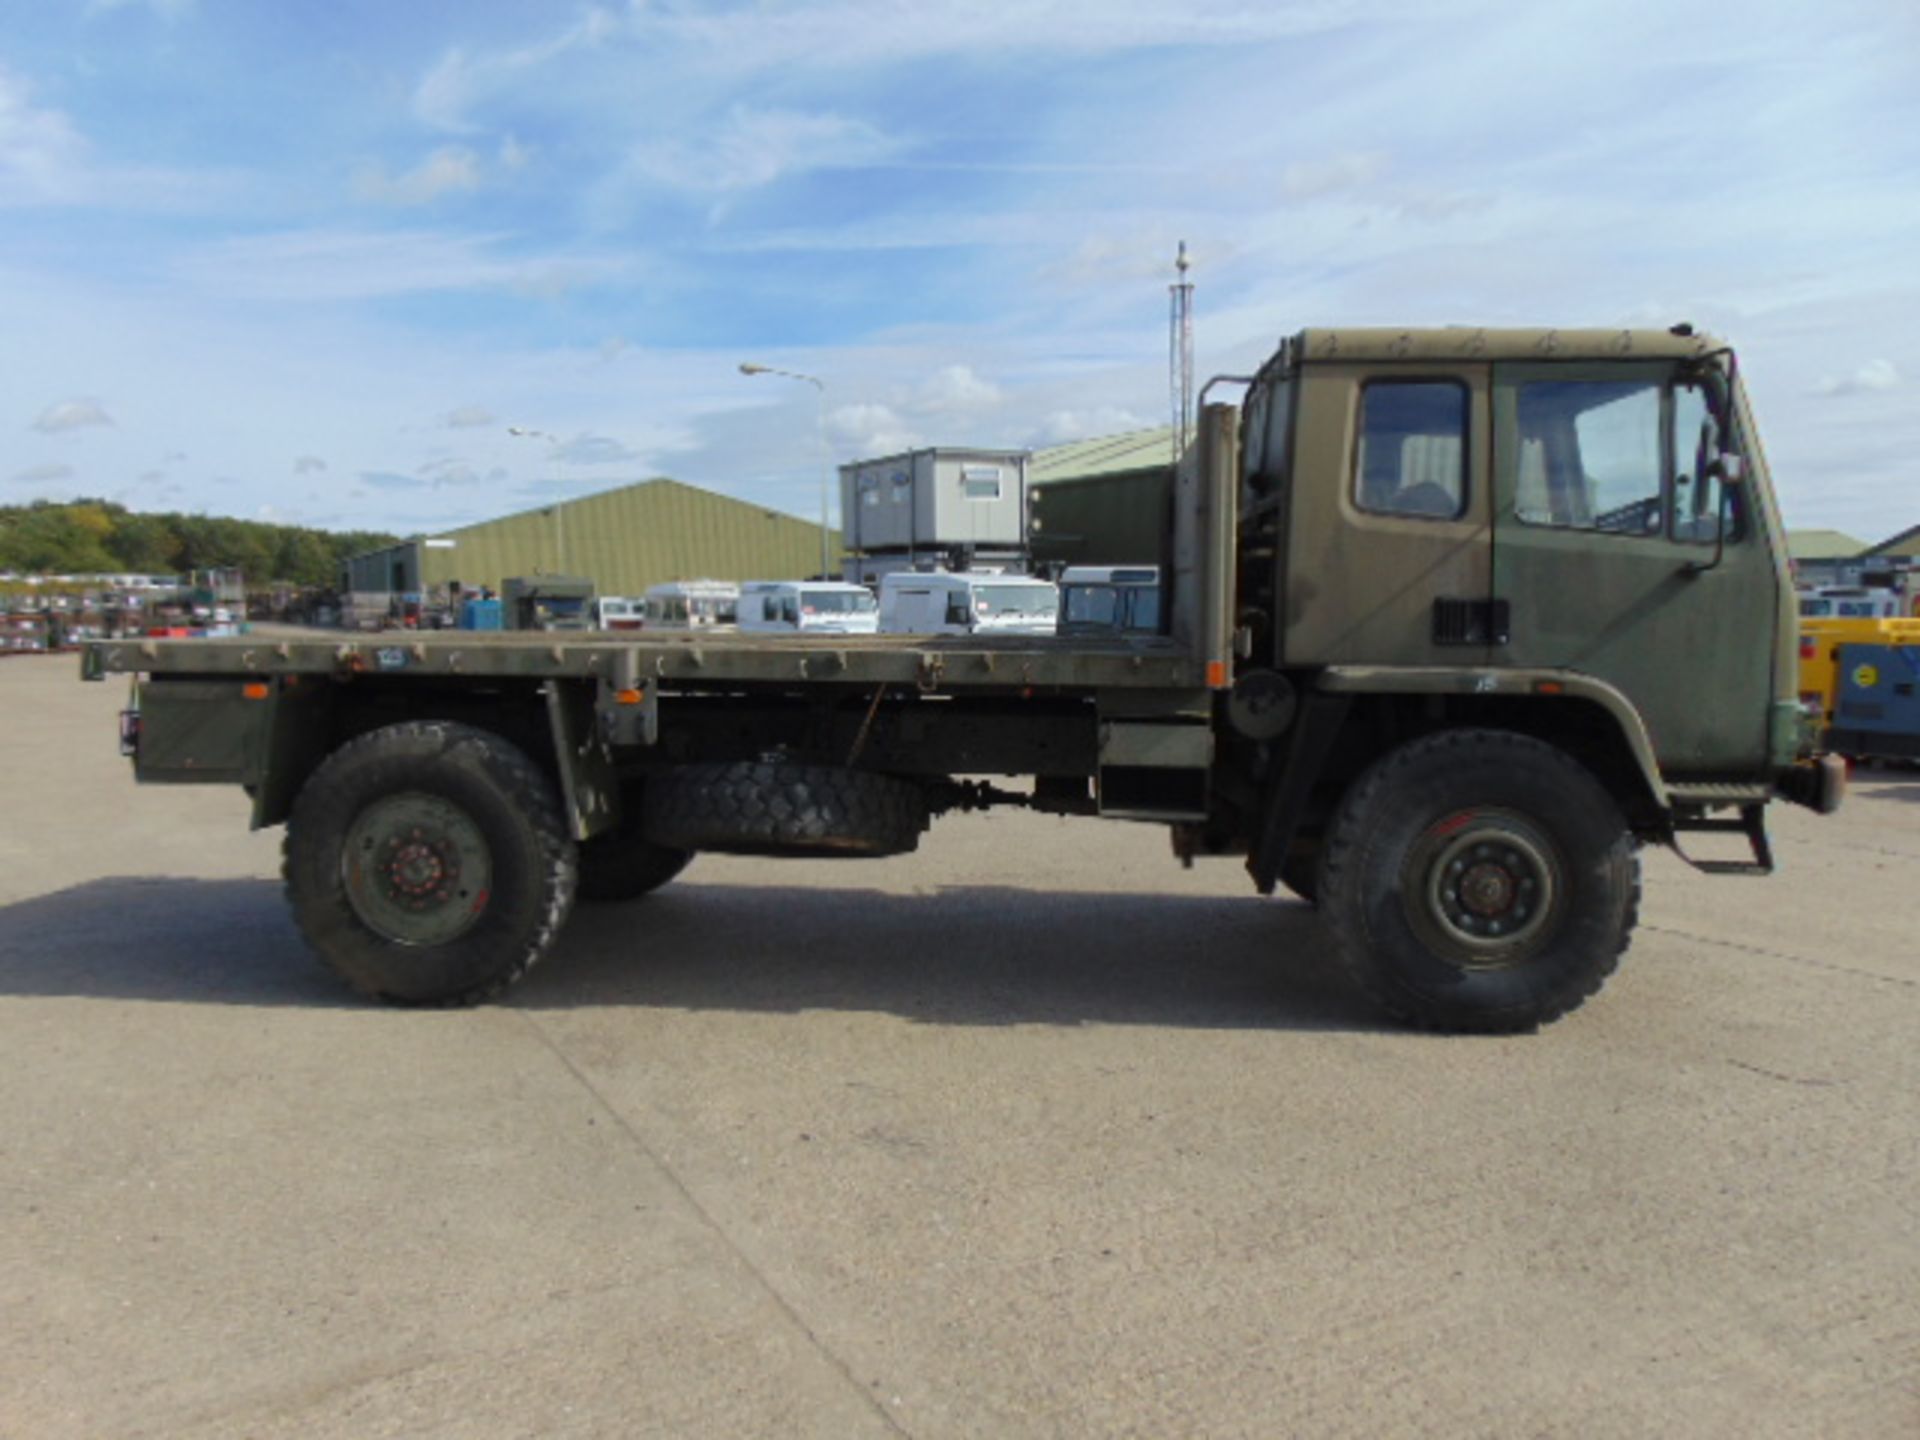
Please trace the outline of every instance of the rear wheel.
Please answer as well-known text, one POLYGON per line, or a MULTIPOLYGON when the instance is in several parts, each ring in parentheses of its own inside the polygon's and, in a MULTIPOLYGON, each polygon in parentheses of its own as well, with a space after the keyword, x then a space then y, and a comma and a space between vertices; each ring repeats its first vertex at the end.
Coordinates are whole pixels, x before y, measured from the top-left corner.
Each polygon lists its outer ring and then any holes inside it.
POLYGON ((357 990, 398 1004, 475 1004, 499 994, 542 957, 559 931, 575 895, 576 855, 551 784, 523 752, 494 734, 450 722, 415 722, 376 730, 341 747, 316 770, 296 799, 284 846, 284 880, 296 924, 322 959, 357 990))
POLYGON ((640 793, 630 793, 621 826, 593 837, 579 845, 579 896, 584 902, 623 902, 638 899, 668 883, 682 872, 693 858, 690 851, 656 845, 644 836, 640 793))
POLYGON ((1440 1030, 1520 1031, 1549 1022, 1582 1004, 1615 969, 1637 919, 1639 868, 1633 838, 1612 799, 1587 770, 1562 752, 1532 737, 1492 730, 1461 730, 1415 740, 1379 761, 1348 790, 1329 830, 1320 873, 1320 900, 1344 967, 1376 1002, 1400 1020, 1440 1030))

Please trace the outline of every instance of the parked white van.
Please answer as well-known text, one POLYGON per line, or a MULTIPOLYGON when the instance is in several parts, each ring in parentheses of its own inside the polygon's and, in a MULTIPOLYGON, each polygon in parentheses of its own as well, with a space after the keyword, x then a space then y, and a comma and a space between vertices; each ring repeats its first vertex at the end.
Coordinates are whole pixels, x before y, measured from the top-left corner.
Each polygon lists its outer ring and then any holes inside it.
POLYGON ((602 631, 635 630, 642 628, 645 611, 643 600, 614 596, 599 596, 595 601, 596 628, 602 631))
POLYGON ((877 627, 877 604, 871 591, 862 585, 833 581, 752 581, 742 584, 739 602, 739 628, 744 632, 785 632, 873 634, 877 627))
POLYGON ((645 594, 645 629, 698 630, 734 626, 741 587, 730 581, 692 580, 670 582, 650 587, 645 594))
POLYGON ((922 634, 1054 634, 1060 597, 1056 585, 1036 577, 985 572, 893 572, 882 577, 879 604, 880 631, 887 633, 922 634))

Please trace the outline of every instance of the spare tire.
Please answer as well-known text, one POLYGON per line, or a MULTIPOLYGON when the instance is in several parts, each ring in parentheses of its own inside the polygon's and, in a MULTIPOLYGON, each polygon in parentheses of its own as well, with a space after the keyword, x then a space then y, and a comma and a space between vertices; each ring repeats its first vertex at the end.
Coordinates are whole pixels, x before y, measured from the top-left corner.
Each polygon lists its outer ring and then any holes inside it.
POLYGON ((778 761, 684 764, 650 777, 644 793, 644 834, 651 844, 676 850, 777 856, 876 857, 913 851, 929 821, 925 791, 913 782, 877 773, 778 761))

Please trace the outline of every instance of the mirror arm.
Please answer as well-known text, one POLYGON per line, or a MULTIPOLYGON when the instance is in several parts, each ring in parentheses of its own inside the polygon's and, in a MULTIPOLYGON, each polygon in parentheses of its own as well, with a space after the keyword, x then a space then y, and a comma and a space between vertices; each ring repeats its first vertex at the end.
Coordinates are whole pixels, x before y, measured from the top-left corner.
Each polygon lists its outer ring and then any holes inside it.
POLYGON ((1723 561, 1732 487, 1723 478, 1720 489, 1715 548, 1711 561, 1689 561, 1682 569, 1681 574, 1688 578, 1694 578, 1719 567, 1723 561))

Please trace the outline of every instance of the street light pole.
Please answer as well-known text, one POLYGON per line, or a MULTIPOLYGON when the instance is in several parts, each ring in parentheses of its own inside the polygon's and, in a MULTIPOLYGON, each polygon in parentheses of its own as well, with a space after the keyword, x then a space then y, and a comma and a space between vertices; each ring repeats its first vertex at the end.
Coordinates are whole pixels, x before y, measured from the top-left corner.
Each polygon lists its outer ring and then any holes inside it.
MULTIPOLYGON (((564 575, 568 572, 561 506, 564 500, 557 501, 546 509, 554 521, 557 574, 564 575)), ((561 442, 558 437, 542 430, 526 427, 508 426, 508 433, 514 437, 542 439, 557 447, 561 442)))
POLYGON ((820 499, 821 559, 820 572, 822 580, 832 578, 830 567, 829 495, 831 463, 825 420, 824 397, 824 382, 815 376, 750 362, 741 362, 738 368, 743 375, 752 376, 770 374, 805 382, 816 388, 818 444, 820 459, 820 499))

